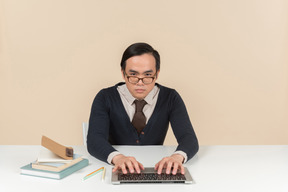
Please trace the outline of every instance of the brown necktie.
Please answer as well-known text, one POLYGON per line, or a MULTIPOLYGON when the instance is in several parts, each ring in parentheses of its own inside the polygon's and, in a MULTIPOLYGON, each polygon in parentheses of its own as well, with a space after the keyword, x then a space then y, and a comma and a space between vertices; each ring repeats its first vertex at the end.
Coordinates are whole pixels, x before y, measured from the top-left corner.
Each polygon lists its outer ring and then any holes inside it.
POLYGON ((143 110, 144 106, 148 103, 144 100, 136 100, 134 101, 136 108, 135 113, 133 118, 132 120, 132 124, 136 129, 138 133, 138 136, 144 128, 146 124, 146 118, 143 112, 143 110))

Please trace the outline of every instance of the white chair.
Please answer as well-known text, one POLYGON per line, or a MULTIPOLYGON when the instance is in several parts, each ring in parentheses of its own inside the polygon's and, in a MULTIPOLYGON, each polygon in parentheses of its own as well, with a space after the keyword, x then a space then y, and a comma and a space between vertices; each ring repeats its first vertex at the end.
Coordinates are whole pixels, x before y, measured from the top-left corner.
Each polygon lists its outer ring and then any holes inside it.
POLYGON ((87 143, 87 137, 89 126, 90 125, 86 122, 83 122, 82 124, 83 138, 83 145, 85 145, 86 147, 87 143))

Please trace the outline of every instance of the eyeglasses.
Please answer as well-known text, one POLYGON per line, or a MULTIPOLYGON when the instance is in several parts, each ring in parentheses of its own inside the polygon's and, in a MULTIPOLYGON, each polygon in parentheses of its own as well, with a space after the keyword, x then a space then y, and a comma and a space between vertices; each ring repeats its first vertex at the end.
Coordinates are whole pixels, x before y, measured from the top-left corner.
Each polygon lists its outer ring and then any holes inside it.
POLYGON ((154 81, 155 77, 156 76, 150 77, 145 77, 141 78, 134 76, 128 76, 124 71, 124 75, 125 73, 129 83, 133 84, 137 84, 140 80, 145 84, 150 84, 154 81))

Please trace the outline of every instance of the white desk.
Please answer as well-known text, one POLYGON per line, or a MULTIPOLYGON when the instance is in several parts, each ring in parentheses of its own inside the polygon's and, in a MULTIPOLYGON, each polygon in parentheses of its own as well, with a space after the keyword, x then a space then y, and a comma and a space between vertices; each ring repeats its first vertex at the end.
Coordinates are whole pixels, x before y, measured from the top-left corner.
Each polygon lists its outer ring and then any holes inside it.
MULTIPOLYGON (((150 191, 173 191, 177 192, 181 187, 181 192, 185 191, 194 192, 264 192, 288 192, 288 146, 201 146, 197 155, 191 160, 186 165, 190 171, 196 183, 188 185, 178 184, 157 184, 125 185, 112 185, 110 182, 111 170, 112 166, 106 164, 90 156, 84 146, 74 146, 75 152, 86 156, 90 160, 90 165, 83 169, 61 180, 54 180, 28 176, 20 175, 20 167, 35 160, 39 152, 40 146, 0 146, 0 192, 11 192, 22 191, 36 192, 80 191, 87 192, 104 191, 119 191, 132 192, 139 191, 143 192, 150 191), (102 166, 106 166, 107 170, 105 182, 101 182, 101 173, 83 182, 82 179, 85 175, 102 166)), ((159 146, 143 146, 139 147, 125 146, 117 146, 116 148, 124 154, 134 156, 146 166, 153 166, 164 156, 168 156, 174 151, 175 147, 159 146)))

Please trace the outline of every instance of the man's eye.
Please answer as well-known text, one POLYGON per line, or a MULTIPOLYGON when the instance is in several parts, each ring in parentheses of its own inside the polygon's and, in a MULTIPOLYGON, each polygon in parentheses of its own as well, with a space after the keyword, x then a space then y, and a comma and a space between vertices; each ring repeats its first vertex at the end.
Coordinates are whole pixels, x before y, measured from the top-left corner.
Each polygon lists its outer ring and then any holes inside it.
POLYGON ((152 76, 152 74, 145 74, 145 76, 150 77, 148 76, 152 76))
POLYGON ((136 76, 136 73, 130 73, 129 76, 136 76))

